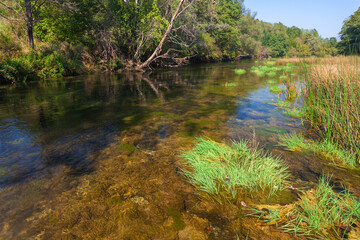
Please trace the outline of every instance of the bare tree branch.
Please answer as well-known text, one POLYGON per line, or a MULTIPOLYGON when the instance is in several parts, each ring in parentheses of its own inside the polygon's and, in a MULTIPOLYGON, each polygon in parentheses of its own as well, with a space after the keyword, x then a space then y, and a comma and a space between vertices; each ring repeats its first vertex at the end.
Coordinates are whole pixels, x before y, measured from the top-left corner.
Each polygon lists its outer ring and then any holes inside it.
POLYGON ((1 2, 0 3, 0 4, 4 6, 10 10, 15 12, 20 15, 21 13, 15 9, 11 7, 6 5, 5 3, 1 2))
POLYGON ((182 6, 186 1, 187 0, 180 0, 179 4, 174 14, 173 15, 168 27, 161 40, 159 44, 156 48, 153 53, 144 63, 137 67, 141 68, 140 69, 148 66, 161 51, 162 47, 165 42, 165 41, 171 30, 175 20, 177 17, 180 10, 182 6))

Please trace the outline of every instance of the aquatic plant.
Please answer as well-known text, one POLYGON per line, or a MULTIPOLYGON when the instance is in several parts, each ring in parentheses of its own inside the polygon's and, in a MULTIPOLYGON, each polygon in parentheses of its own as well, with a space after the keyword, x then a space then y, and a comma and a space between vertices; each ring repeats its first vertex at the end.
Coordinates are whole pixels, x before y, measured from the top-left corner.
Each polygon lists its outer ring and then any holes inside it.
POLYGON ((274 66, 276 63, 276 61, 267 61, 263 63, 266 65, 269 66, 274 66))
POLYGON ((275 77, 276 76, 276 72, 272 71, 268 72, 265 74, 270 77, 275 77))
POLYGON ((274 80, 269 80, 268 79, 267 84, 272 85, 276 84, 277 82, 274 80))
POLYGON ((311 123, 320 136, 328 141, 340 143, 343 148, 354 154, 360 158, 360 91, 360 57, 338 57, 330 59, 328 62, 321 61, 321 65, 309 68, 307 74, 307 80, 305 86, 304 102, 308 107, 307 116, 311 123))
POLYGON ((244 69, 236 69, 234 70, 236 74, 241 75, 245 74, 246 72, 246 70, 244 69))
POLYGON ((230 145, 223 143, 217 143, 209 139, 198 138, 198 142, 193 150, 184 153, 182 157, 185 161, 182 170, 183 174, 191 184, 195 186, 199 191, 208 194, 217 200, 225 199, 230 201, 235 200, 241 190, 252 192, 258 190, 268 191, 269 196, 280 190, 284 189, 284 184, 288 176, 287 169, 282 161, 267 154, 255 147, 250 147, 248 141, 232 141, 230 145))
POLYGON ((235 87, 239 84, 237 83, 230 83, 226 82, 225 85, 227 87, 235 87))
POLYGON ((287 76, 283 75, 282 75, 278 78, 281 80, 286 80, 287 78, 287 76))
POLYGON ((258 70, 260 71, 256 71, 255 74, 259 77, 264 77, 265 76, 265 72, 258 70))
POLYGON ((269 91, 273 93, 277 93, 277 94, 282 92, 284 90, 282 88, 276 85, 269 87, 269 91))
POLYGON ((304 109, 300 108, 292 108, 288 110, 283 113, 285 114, 295 118, 303 118, 305 117, 305 113, 304 109))
POLYGON ((303 193, 298 201, 293 204, 286 206, 267 206, 260 209, 253 209, 252 214, 256 215, 263 219, 270 224, 280 224, 283 231, 297 234, 310 236, 316 238, 327 238, 332 239, 353 238, 350 236, 356 236, 356 227, 359 231, 360 211, 360 200, 354 196, 346 189, 341 192, 335 192, 330 185, 330 177, 321 177, 315 189, 309 190, 303 193))
POLYGON ((313 141, 305 139, 301 134, 291 133, 292 134, 287 134, 280 136, 280 145, 287 147, 288 151, 304 150, 308 150, 322 155, 325 157, 330 159, 335 162, 339 162, 343 164, 352 168, 357 166, 356 156, 352 152, 347 151, 340 146, 326 140, 322 141, 313 141))
POLYGON ((285 100, 279 100, 275 103, 274 104, 280 108, 288 108, 292 105, 291 104, 289 101, 285 100))

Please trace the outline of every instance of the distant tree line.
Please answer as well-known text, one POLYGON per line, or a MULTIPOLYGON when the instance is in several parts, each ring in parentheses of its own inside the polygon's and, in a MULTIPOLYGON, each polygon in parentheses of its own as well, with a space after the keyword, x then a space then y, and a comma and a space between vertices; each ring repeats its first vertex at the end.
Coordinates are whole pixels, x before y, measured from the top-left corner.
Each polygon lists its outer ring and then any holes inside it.
POLYGON ((48 70, 54 67, 52 62, 58 62, 56 74, 71 75, 80 64, 84 68, 99 67, 103 69, 114 70, 146 61, 152 54, 156 53, 151 62, 152 65, 177 65, 190 61, 218 61, 239 59, 243 57, 259 58, 270 57, 300 57, 334 55, 341 53, 348 53, 359 48, 359 10, 346 21, 341 32, 341 42, 337 42, 336 38, 321 38, 316 30, 305 30, 294 26, 288 27, 280 23, 271 24, 259 20, 244 7, 243 0, 56 0, 0 0, 0 50, 3 56, 19 57, 23 56, 40 66, 47 65, 48 70), (159 49, 157 50, 170 24, 171 28, 159 49))

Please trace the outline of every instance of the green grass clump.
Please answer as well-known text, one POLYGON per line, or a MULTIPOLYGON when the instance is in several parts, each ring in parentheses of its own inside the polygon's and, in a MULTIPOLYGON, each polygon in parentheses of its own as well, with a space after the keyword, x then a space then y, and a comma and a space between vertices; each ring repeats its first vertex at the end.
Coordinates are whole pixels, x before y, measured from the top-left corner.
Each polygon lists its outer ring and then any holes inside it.
POLYGON ((276 76, 276 72, 272 71, 269 72, 265 74, 270 77, 275 77, 276 76))
POLYGON ((282 161, 269 155, 258 149, 249 147, 249 143, 246 141, 233 142, 229 145, 222 143, 217 143, 211 140, 200 138, 194 149, 181 155, 185 159, 183 173, 191 184, 198 188, 200 191, 208 194, 216 199, 234 200, 238 195, 239 191, 243 190, 251 192, 257 190, 269 191, 269 196, 284 188, 284 184, 288 176, 287 169, 282 161))
POLYGON ((305 116, 305 111, 301 109, 295 108, 291 108, 293 109, 290 109, 284 112, 284 114, 288 115, 295 118, 304 118, 305 116))
POLYGON ((315 190, 306 192, 295 206, 294 210, 289 213, 292 218, 283 228, 292 232, 318 236, 329 237, 329 232, 333 232, 340 238, 344 237, 339 226, 346 226, 350 228, 356 223, 358 224, 360 220, 360 200, 350 194, 348 190, 338 193, 334 192, 329 183, 330 179, 326 177, 321 177, 317 187, 315 190))
POLYGON ((241 75, 245 74, 246 72, 246 70, 244 69, 236 69, 234 70, 236 74, 241 75))
POLYGON ((274 61, 267 61, 263 63, 268 66, 272 66, 276 65, 276 62, 274 61))
POLYGON ((347 166, 352 168, 356 167, 357 161, 355 155, 345 150, 341 147, 334 144, 326 140, 321 142, 315 141, 306 140, 302 135, 294 133, 290 134, 287 134, 280 136, 280 145, 286 146, 288 150, 292 151, 301 150, 308 150, 322 155, 325 157, 330 159, 335 162, 339 162, 347 166))
POLYGON ((264 219, 269 223, 279 223, 283 226, 280 228, 287 232, 292 232, 296 234, 305 235, 315 238, 335 239, 350 238, 352 234, 356 236, 356 230, 359 230, 360 212, 360 200, 349 193, 348 189, 338 193, 334 191, 330 185, 330 177, 321 177, 315 189, 305 191, 298 201, 286 207, 270 208, 265 210, 256 210, 254 213, 264 219), (343 228, 347 229, 345 232, 343 228))
POLYGON ((239 84, 237 83, 230 83, 226 82, 225 85, 227 87, 235 87, 239 84))
POLYGON ((269 88, 269 90, 270 92, 275 93, 280 93, 284 90, 282 88, 276 85, 272 86, 269 88))
POLYGON ((289 108, 291 105, 292 104, 288 101, 284 100, 279 100, 275 103, 274 104, 280 108, 289 108))
POLYGON ((269 80, 268 79, 267 84, 272 85, 276 84, 277 82, 274 80, 269 80))
POLYGON ((260 71, 256 71, 255 74, 259 77, 264 77, 265 76, 265 72, 258 70, 260 71))
POLYGON ((137 147, 131 144, 120 144, 117 149, 120 151, 122 151, 133 152, 137 150, 137 147))
POLYGON ((260 69, 258 67, 254 66, 252 66, 250 70, 251 73, 254 73, 258 71, 260 69))
POLYGON ((286 80, 288 77, 284 75, 283 75, 278 78, 281 80, 286 80))

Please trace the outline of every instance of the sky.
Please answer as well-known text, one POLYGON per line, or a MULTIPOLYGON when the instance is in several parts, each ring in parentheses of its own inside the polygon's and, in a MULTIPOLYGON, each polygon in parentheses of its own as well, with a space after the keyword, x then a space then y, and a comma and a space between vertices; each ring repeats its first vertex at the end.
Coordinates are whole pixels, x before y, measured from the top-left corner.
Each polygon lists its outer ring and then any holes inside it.
POLYGON ((360 6, 360 0, 244 0, 244 4, 247 9, 250 9, 252 13, 257 12, 256 19, 272 23, 282 22, 284 25, 289 27, 294 26, 304 29, 316 29, 323 38, 327 38, 334 37, 338 38, 338 34, 341 30, 344 20, 354 13, 360 6))

